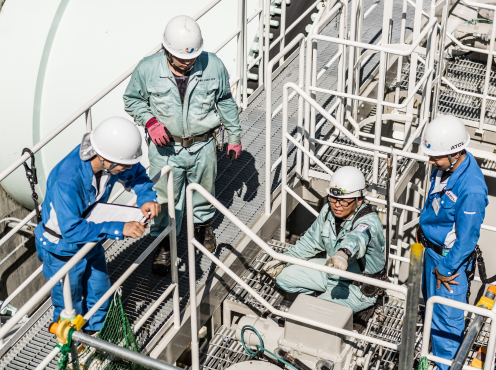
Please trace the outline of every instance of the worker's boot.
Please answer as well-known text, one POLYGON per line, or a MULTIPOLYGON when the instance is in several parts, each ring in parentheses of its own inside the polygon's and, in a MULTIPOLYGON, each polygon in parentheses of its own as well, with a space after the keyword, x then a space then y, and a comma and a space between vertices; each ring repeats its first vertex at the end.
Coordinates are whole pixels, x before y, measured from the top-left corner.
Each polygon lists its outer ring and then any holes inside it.
POLYGON ((160 276, 165 276, 169 273, 171 266, 170 241, 169 235, 167 235, 160 243, 157 247, 154 254, 153 258, 152 269, 153 274, 160 276))
POLYGON ((204 245, 207 250, 212 253, 216 250, 216 240, 210 220, 206 222, 201 224, 195 224, 194 232, 194 236, 197 241, 203 245, 204 245))

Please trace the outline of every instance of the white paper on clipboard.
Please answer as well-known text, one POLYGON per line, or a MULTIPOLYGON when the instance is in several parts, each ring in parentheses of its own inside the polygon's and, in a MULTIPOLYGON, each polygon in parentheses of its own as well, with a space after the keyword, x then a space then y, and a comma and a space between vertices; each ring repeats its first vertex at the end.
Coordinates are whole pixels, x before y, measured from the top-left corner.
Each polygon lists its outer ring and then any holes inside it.
POLYGON ((130 221, 144 222, 147 220, 139 208, 127 206, 104 203, 96 203, 88 214, 85 218, 88 222, 98 223, 109 222, 132 222, 130 221))

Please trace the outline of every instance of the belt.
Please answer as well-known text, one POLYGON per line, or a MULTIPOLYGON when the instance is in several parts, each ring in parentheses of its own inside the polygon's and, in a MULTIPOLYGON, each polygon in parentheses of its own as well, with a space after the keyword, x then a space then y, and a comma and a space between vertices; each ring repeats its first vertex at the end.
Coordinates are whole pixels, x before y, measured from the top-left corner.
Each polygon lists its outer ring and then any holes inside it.
POLYGON ((52 236, 53 236, 59 239, 62 239, 62 236, 46 226, 44 225, 46 224, 42 224, 43 229, 49 234, 52 236))
POLYGON ((182 147, 187 148, 194 144, 194 143, 203 141, 207 140, 210 136, 213 136, 213 133, 215 129, 213 129, 204 134, 195 136, 185 137, 174 136, 170 136, 171 140, 169 141, 174 142, 181 143, 182 147))
POLYGON ((420 235, 422 244, 427 248, 431 249, 438 254, 442 256, 446 256, 450 250, 450 248, 444 248, 437 245, 429 241, 425 236, 422 230, 420 230, 420 235))

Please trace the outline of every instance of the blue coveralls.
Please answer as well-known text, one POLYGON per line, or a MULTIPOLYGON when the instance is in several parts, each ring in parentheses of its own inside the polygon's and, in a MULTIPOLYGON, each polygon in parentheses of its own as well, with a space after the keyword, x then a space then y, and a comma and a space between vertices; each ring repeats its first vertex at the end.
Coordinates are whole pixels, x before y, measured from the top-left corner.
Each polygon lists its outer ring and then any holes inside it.
MULTIPOLYGON (((480 230, 485 214, 485 208, 488 204, 487 196, 488 192, 483 175, 472 154, 467 151, 467 156, 455 171, 449 177, 442 196, 443 185, 439 185, 442 173, 435 169, 431 177, 431 185, 428 197, 420 217, 420 225, 425 236, 430 242, 446 249, 443 256, 430 249, 426 249, 423 270, 422 291, 425 302, 431 297, 437 295, 465 303, 468 285, 465 269, 467 268, 468 258, 474 249, 480 236, 480 230), (455 280, 460 285, 450 285, 453 293, 449 292, 442 284, 438 291, 436 276, 433 271, 436 267, 441 275, 450 276, 460 274, 455 280), (439 208, 437 214, 435 210, 437 206, 434 202, 439 202, 439 208)), ((437 304, 434 307, 431 333, 433 354, 442 358, 453 359, 461 343, 464 326, 464 314, 463 310, 437 304)), ((441 370, 447 370, 449 366, 438 363, 441 370)))
MULTIPOLYGON (((154 117, 167 128, 172 136, 187 137, 202 135, 219 126, 221 120, 228 134, 228 144, 240 144, 241 129, 236 103, 233 99, 230 89, 228 73, 221 60, 213 53, 203 52, 197 59, 191 72, 183 102, 180 96, 175 79, 167 63, 166 55, 162 51, 142 60, 135 69, 123 97, 126 112, 133 117, 136 123, 144 127, 149 120, 154 117)), ((170 165, 173 169, 177 234, 180 230, 184 211, 186 181, 190 183, 199 183, 211 194, 215 195, 215 181, 217 173, 216 142, 211 136, 209 139, 194 144, 188 148, 183 148, 180 143, 175 142, 165 147, 158 147, 151 141, 149 146, 150 176, 153 177, 165 165, 170 165)), ((155 185, 159 203, 163 204, 162 213, 155 219, 155 223, 151 228, 151 235, 157 236, 168 226, 167 207, 167 182, 165 177, 155 185)), ((193 197, 194 223, 205 223, 213 217, 216 209, 195 191, 193 197)))
MULTIPOLYGON (((384 269, 385 259, 384 253, 385 243, 382 224, 376 213, 370 213, 360 218, 355 224, 354 230, 350 230, 356 215, 365 205, 360 206, 353 216, 345 222, 338 235, 336 235, 335 219, 332 211, 328 213, 329 203, 323 207, 316 220, 294 247, 289 248, 284 254, 322 265, 340 249, 348 249, 352 255, 348 260, 348 266, 347 271, 362 275, 362 273, 356 259, 361 258, 367 274, 374 274, 384 269), (326 251, 326 258, 312 258, 321 251, 326 251)), ((322 292, 319 298, 350 307, 355 313, 375 304, 377 296, 367 297, 362 295, 359 287, 351 284, 350 280, 296 265, 289 265, 283 269, 276 279, 276 286, 290 293, 298 293, 311 294, 315 292, 322 292)))
MULTIPOLYGON (((117 175, 101 175, 99 191, 90 162, 81 160, 79 154, 79 145, 73 151, 54 167, 48 178, 45 198, 42 209, 42 222, 35 229, 37 256, 43 263, 43 274, 48 280, 65 264, 66 260, 75 254, 88 242, 99 242, 107 238, 116 239, 123 238, 124 222, 105 222, 97 224, 85 220, 81 215, 96 202, 107 202, 113 187, 118 180, 127 188, 132 188, 137 195, 137 203, 140 208, 146 202, 156 201, 156 193, 152 189, 153 184, 147 175, 145 169, 139 163, 117 175), (60 239, 51 235, 43 229, 43 224, 63 237, 60 239)), ((111 286, 102 245, 98 243, 69 273, 73 304, 77 314, 84 315, 103 295, 111 286)), ((51 298, 54 309, 54 321, 56 321, 64 306, 62 283, 58 282, 52 290, 51 298)), ((103 324, 110 301, 106 301, 90 319, 84 329, 99 330, 103 324)))

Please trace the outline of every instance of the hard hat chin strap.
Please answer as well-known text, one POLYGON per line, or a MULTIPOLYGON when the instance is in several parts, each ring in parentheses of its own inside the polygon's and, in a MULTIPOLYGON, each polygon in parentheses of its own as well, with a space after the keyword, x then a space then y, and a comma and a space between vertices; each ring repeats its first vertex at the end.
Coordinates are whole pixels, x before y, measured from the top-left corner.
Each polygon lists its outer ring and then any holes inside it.
POLYGON ((108 167, 106 167, 103 159, 98 155, 97 157, 99 160, 103 168, 104 173, 106 174, 110 174, 110 171, 118 165, 117 163, 110 163, 112 164, 108 167))
POLYGON ((193 68, 195 63, 192 63, 190 67, 188 69, 184 70, 183 70, 178 66, 175 64, 171 54, 166 50, 164 48, 168 62, 178 70, 182 71, 187 72, 191 71, 193 68))
MULTIPOLYGON (((463 151, 462 152, 458 152, 459 155, 457 159, 453 162, 452 158, 452 154, 449 154, 448 156, 448 160, 450 164, 450 167, 445 171, 449 172, 452 171, 453 168, 456 164, 460 158, 463 151)), ((455 154, 457 154, 456 152, 455 154)))

